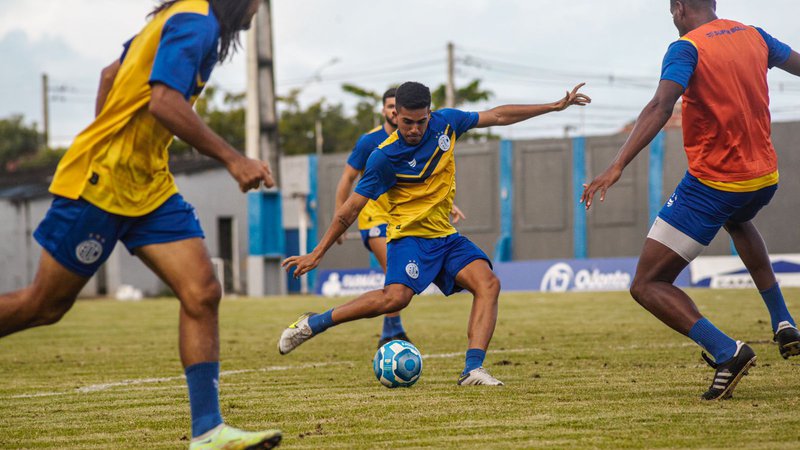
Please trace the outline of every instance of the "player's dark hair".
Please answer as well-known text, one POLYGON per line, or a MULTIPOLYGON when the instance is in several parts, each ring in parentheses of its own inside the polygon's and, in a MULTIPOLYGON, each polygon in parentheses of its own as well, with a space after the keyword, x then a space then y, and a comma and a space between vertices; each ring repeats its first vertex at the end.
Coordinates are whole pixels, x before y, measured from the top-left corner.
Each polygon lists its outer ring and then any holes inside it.
POLYGON ((385 104, 388 98, 396 98, 396 94, 397 88, 389 88, 383 95, 382 100, 383 104, 385 104))
POLYGON ((416 110, 424 108, 429 108, 431 105, 431 93, 429 87, 417 82, 405 82, 396 89, 395 102, 396 108, 398 111, 402 108, 409 110, 416 110))
MULTIPOLYGON (((220 37, 218 51, 218 57, 220 61, 225 61, 228 57, 233 55, 240 47, 239 32, 246 28, 244 21, 251 4, 251 0, 209 0, 210 5, 220 25, 220 37)), ((152 17, 165 10, 181 0, 162 0, 147 17, 152 17)))

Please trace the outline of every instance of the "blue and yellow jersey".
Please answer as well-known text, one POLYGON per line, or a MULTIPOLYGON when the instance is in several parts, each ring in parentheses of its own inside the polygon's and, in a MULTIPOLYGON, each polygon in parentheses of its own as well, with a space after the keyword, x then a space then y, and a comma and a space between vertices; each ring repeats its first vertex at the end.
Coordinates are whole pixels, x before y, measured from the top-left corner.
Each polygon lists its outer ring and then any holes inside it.
POLYGON ((150 213, 178 191, 168 167, 168 148, 174 136, 148 110, 152 84, 161 83, 182 93, 186 99, 193 103, 202 90, 218 59, 219 25, 207 0, 182 0, 156 15, 136 36, 125 44, 120 67, 102 110, 94 122, 78 135, 59 164, 49 192, 71 199, 83 198, 101 209, 114 214, 135 217, 150 213))
POLYGON ((432 112, 428 127, 419 144, 410 145, 395 131, 369 157, 364 174, 354 192, 374 200, 385 193, 389 206, 390 219, 387 231, 387 241, 409 236, 425 238, 437 238, 457 233, 449 218, 456 192, 454 151, 457 139, 478 124, 478 113, 449 109, 432 112))
MULTIPOLYGON (((363 174, 369 157, 378 147, 383 142, 389 137, 389 136, 382 125, 361 136, 351 153, 346 163, 363 174)), ((368 230, 376 226, 389 223, 389 208, 388 201, 384 195, 375 200, 370 200, 362 210, 358 217, 358 226, 359 230, 368 230)))

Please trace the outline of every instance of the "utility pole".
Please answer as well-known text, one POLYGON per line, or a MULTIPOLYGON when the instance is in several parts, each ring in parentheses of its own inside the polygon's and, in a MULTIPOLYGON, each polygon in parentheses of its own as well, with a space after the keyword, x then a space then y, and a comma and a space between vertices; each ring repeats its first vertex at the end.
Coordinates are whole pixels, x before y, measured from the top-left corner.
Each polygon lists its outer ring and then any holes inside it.
POLYGON ((248 87, 247 92, 248 114, 246 119, 247 129, 247 138, 246 152, 248 157, 265 160, 269 163, 275 183, 280 184, 278 139, 276 97, 275 93, 271 14, 270 0, 261 0, 261 4, 253 26, 249 34, 248 57, 248 87))
POLYGON ((323 133, 323 127, 321 118, 317 117, 315 120, 315 142, 316 156, 321 157, 323 153, 324 138, 323 133))
POLYGON ((42 101, 43 123, 43 131, 44 147, 45 149, 49 148, 49 79, 47 73, 42 73, 42 101))
MULTIPOLYGON (((278 146, 278 126, 274 74, 273 48, 270 0, 260 0, 260 7, 248 36, 247 74, 246 153, 248 157, 267 161, 277 186, 281 184, 280 167, 280 154, 278 146)), ((278 189, 266 190, 248 193, 249 256, 247 262, 247 292, 249 296, 284 295, 287 290, 287 279, 280 266, 281 261, 285 256, 285 243, 283 219, 282 194, 278 189)))
POLYGON ((454 45, 452 42, 448 42, 447 47, 447 78, 445 98, 445 107, 450 108, 455 108, 455 80, 454 82, 455 70, 454 45))

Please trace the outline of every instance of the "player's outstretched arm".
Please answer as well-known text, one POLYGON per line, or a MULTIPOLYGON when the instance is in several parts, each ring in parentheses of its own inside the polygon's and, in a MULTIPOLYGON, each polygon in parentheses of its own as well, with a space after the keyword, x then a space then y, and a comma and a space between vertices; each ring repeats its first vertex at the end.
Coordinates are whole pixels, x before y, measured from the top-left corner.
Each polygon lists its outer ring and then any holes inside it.
POLYGON ((336 211, 334 219, 320 242, 310 254, 290 257, 283 261, 282 266, 288 273, 295 266, 294 277, 297 278, 312 270, 317 267, 325 254, 337 239, 340 236, 350 227, 366 204, 369 199, 357 193, 352 193, 345 203, 336 211))
POLYGON ((652 100, 648 103, 640 114, 630 135, 607 169, 588 184, 584 184, 584 189, 580 202, 585 204, 587 210, 591 207, 595 194, 599 192, 601 202, 604 201, 607 190, 618 181, 624 169, 652 140, 664 126, 672 115, 675 104, 684 91, 683 86, 670 80, 662 80, 652 100))
POLYGON ((155 83, 152 89, 149 111, 154 117, 176 136, 196 149, 201 153, 222 162, 233 177, 238 183, 242 192, 259 188, 263 182, 266 187, 273 187, 274 183, 269 166, 266 162, 248 158, 237 151, 204 123, 181 93, 163 84, 155 83))
POLYGON ((504 126, 514 124, 541 115, 552 112, 562 111, 573 105, 585 106, 586 104, 591 103, 591 98, 579 91, 586 83, 581 83, 573 88, 571 92, 567 91, 566 96, 560 100, 552 103, 537 105, 504 105, 485 111, 479 113, 479 118, 476 128, 482 128, 494 126, 504 126))
MULTIPOLYGON (((354 183, 359 174, 358 170, 346 163, 341 177, 337 185, 335 197, 335 211, 338 211, 348 198, 352 191, 354 183)), ((344 240, 343 235, 336 239, 337 244, 342 244, 344 240)))
POLYGON ((792 51, 789 57, 785 63, 777 67, 796 76, 800 76, 800 54, 794 51, 792 51))
POLYGON ((100 114, 110 92, 121 65, 120 60, 116 60, 101 71, 100 82, 97 95, 95 107, 95 118, 100 114))

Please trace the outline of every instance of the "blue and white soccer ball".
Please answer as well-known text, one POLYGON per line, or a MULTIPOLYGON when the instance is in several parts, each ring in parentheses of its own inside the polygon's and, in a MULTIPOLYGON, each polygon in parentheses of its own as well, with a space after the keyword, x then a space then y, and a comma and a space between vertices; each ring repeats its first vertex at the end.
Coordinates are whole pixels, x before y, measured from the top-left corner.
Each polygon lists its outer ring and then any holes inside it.
POLYGON ((423 361, 419 350, 412 344, 406 341, 394 340, 379 348, 373 360, 373 366, 374 372, 378 380, 385 386, 390 388, 401 387, 409 387, 416 383, 421 374, 423 361))

